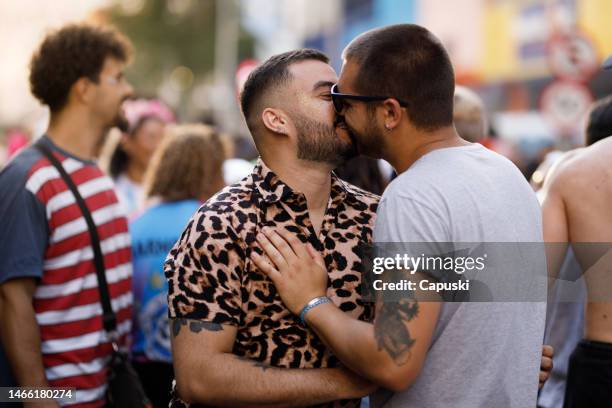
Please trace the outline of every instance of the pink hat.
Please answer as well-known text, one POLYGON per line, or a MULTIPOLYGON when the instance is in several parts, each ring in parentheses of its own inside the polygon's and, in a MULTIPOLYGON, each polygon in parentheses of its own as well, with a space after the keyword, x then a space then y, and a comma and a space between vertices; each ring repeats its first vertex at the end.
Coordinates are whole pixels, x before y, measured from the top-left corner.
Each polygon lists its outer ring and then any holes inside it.
POLYGON ((168 107, 159 100, 155 99, 134 99, 132 100, 128 100, 123 103, 124 112, 129 125, 128 130, 130 133, 134 131, 143 118, 154 117, 165 123, 175 123, 175 115, 168 107))

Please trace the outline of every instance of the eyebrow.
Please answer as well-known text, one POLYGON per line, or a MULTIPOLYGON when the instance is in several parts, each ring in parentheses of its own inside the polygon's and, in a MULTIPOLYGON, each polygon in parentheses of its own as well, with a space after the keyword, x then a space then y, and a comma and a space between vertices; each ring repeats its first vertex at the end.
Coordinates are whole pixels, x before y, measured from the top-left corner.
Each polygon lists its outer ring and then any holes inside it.
POLYGON ((313 86, 313 90, 317 90, 319 88, 323 87, 327 87, 332 88, 330 87, 334 85, 334 82, 328 81, 319 81, 313 86))

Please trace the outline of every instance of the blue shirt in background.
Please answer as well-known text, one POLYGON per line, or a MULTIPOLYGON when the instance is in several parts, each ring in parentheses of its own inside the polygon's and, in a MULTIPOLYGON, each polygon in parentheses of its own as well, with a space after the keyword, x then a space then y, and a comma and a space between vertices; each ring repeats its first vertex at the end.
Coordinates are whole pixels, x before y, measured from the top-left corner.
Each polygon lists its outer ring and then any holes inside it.
POLYGON ((166 257, 174 244, 178 240, 188 221, 202 203, 197 200, 184 200, 159 204, 149 208, 130 223, 130 232, 132 239, 133 263, 134 316, 133 327, 133 342, 132 352, 137 360, 172 362, 169 331, 167 297, 168 285, 163 272, 163 265, 166 257))

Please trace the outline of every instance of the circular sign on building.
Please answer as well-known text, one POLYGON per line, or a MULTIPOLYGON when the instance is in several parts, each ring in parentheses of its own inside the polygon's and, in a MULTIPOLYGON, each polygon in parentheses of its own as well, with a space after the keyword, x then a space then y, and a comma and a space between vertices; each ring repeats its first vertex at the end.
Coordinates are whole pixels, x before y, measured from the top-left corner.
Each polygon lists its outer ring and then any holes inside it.
POLYGON ((555 76, 565 79, 577 81, 587 81, 596 73, 599 68, 599 61, 597 52, 591 40, 582 34, 578 33, 574 33, 570 35, 556 36, 551 39, 548 44, 548 61, 550 69, 555 76))
POLYGON ((563 131, 574 129, 579 125, 594 99, 592 94, 588 87, 576 82, 564 80, 556 80, 544 88, 540 98, 540 108, 545 117, 552 122, 553 125, 563 131))

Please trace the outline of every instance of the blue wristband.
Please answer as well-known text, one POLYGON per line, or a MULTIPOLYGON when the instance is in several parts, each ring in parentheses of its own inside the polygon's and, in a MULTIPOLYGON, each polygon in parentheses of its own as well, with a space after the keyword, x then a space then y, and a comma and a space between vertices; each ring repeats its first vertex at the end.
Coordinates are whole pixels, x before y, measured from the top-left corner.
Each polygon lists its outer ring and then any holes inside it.
POLYGON ((331 303, 331 301, 328 297, 324 296, 320 297, 317 297, 308 302, 303 308, 299 315, 299 317, 303 324, 306 324, 305 319, 305 315, 311 310, 317 306, 323 304, 327 303, 331 303))

